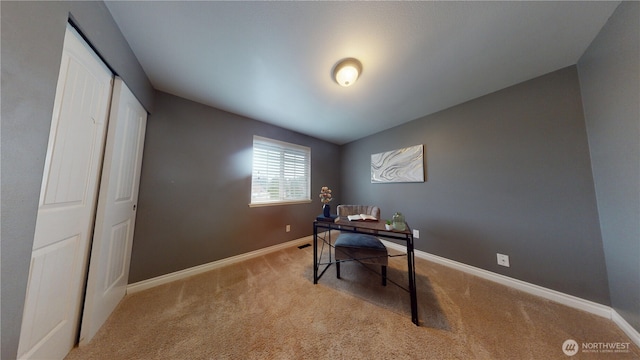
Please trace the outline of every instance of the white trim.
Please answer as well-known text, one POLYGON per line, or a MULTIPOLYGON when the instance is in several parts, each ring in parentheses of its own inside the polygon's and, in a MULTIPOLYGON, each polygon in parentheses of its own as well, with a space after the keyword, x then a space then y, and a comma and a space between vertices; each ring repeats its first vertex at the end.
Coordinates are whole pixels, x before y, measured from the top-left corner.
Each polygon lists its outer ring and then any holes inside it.
POLYGON ((634 328, 621 316, 618 313, 615 309, 611 309, 612 316, 611 318, 613 322, 617 324, 620 329, 628 336, 629 336, 636 345, 640 347, 640 333, 634 328))
POLYGON ((248 204, 249 207, 256 207, 275 206, 286 205, 290 205, 303 204, 310 203, 313 201, 310 199, 304 199, 306 200, 284 201, 259 202, 253 203, 248 204))
MULTIPOLYGON (((638 346, 640 346, 640 333, 637 331, 611 307, 597 303, 574 296, 506 276, 458 262, 445 258, 418 250, 414 250, 414 255, 420 258, 470 274, 491 281, 537 296, 574 308, 594 314, 611 320, 638 346)), ((407 247, 381 239, 385 245, 389 248, 405 252, 407 247)))
POLYGON ((208 263, 171 273, 127 285, 127 294, 131 294, 152 288, 161 285, 196 275, 219 268, 261 256, 287 248, 301 245, 305 243, 313 242, 313 235, 305 237, 276 245, 250 252, 208 263))

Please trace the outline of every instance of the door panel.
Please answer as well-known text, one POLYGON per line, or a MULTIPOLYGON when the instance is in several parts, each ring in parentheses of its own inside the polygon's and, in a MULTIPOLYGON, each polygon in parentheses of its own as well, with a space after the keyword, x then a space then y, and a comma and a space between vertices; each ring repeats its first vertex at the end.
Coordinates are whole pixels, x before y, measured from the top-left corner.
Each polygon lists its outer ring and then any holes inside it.
POLYGON ((133 238, 139 183, 147 113, 122 81, 116 77, 113 96, 101 184, 87 286, 80 338, 80 346, 90 341, 124 296, 126 291, 133 238))
POLYGON ((131 229, 131 219, 127 219, 127 220, 111 227, 111 236, 109 239, 109 250, 107 258, 109 262, 106 264, 105 279, 104 284, 102 288, 102 292, 105 293, 117 286, 119 281, 125 277, 125 272, 126 268, 125 264, 128 241, 131 229))
POLYGON ((70 297, 72 293, 69 288, 69 284, 63 287, 58 287, 56 277, 60 275, 72 278, 77 258, 76 250, 78 246, 79 236, 75 235, 34 252, 32 256, 32 269, 33 289, 37 289, 38 293, 29 297, 27 303, 34 311, 30 313, 29 319, 24 319, 30 324, 38 324, 39 326, 29 326, 31 333, 28 338, 30 342, 28 346, 33 347, 46 340, 47 335, 54 333, 56 329, 64 327, 71 316, 69 305, 72 301, 70 297))
POLYGON ((30 273, 28 282, 18 354, 19 358, 30 358, 63 359, 74 345, 77 338, 79 311, 84 288, 88 254, 97 197, 98 179, 104 147, 107 117, 111 95, 112 75, 108 69, 81 38, 74 29, 68 26, 65 36, 63 53, 57 87, 35 231, 30 273))
POLYGON ((58 135, 54 140, 52 150, 51 166, 45 180, 44 197, 43 205, 51 207, 62 206, 82 205, 87 197, 87 193, 93 162, 94 147, 100 145, 96 138, 102 132, 101 128, 96 126, 95 119, 105 115, 99 113, 104 110, 104 100, 94 94, 100 80, 92 76, 87 69, 76 58, 68 57, 68 71, 66 88, 87 90, 89 91, 69 94, 63 97, 63 105, 57 122, 55 131, 58 135), (80 152, 76 149, 86 149, 89 150, 80 152), (87 138, 87 134, 94 135, 87 138))

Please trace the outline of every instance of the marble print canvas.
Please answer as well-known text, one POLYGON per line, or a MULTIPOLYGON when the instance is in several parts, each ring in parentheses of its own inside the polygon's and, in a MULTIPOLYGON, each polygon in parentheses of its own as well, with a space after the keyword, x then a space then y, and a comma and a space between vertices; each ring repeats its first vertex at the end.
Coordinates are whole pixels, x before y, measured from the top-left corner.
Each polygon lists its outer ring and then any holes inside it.
POLYGON ((424 182, 423 153, 423 145, 418 145, 405 148, 371 155, 371 183, 377 183, 402 182, 424 182))

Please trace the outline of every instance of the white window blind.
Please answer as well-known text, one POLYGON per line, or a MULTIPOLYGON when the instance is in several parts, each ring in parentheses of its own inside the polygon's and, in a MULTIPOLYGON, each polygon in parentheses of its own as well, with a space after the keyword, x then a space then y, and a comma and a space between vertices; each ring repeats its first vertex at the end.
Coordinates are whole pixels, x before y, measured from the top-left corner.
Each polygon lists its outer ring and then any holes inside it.
POLYGON ((251 205, 260 204, 271 204, 310 201, 310 148, 257 136, 253 138, 253 165, 252 176, 251 205))

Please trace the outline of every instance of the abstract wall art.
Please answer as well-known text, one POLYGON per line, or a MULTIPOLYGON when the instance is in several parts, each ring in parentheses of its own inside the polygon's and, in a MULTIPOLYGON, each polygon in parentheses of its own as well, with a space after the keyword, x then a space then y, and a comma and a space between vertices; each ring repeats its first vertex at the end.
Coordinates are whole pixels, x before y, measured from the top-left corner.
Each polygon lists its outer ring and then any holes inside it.
POLYGON ((424 182, 423 151, 423 144, 371 155, 371 183, 377 183, 406 182, 424 182))

